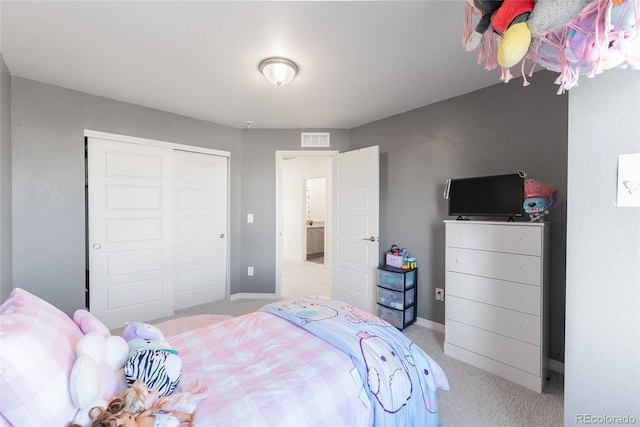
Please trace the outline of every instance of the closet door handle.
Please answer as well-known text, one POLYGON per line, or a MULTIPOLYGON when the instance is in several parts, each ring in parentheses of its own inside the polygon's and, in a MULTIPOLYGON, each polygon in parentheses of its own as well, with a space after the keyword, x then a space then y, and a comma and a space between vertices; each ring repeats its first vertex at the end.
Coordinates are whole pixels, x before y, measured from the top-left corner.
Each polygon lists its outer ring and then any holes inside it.
POLYGON ((96 250, 101 249, 101 244, 99 243, 95 243, 91 246, 94 247, 92 248, 96 250))
POLYGON ((363 240, 367 240, 373 242, 377 241, 376 240, 375 236, 372 236, 368 238, 363 238, 363 240))
POLYGON ((219 235, 220 239, 224 239, 225 238, 225 234, 223 233, 219 235))

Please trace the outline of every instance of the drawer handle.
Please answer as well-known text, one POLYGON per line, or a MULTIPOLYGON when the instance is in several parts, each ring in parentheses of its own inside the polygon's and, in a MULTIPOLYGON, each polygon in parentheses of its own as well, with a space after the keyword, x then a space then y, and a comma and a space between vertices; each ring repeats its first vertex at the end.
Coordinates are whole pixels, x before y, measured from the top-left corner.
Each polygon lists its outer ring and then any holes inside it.
POLYGON ((456 264, 464 264, 464 260, 459 258, 456 258, 455 261, 456 264))

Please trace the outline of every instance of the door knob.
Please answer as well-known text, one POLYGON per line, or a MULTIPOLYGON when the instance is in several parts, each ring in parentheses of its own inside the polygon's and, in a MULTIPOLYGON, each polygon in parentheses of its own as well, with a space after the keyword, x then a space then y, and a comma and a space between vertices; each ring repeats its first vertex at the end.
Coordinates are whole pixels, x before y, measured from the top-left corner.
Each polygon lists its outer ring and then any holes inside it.
POLYGON ((92 245, 93 249, 96 249, 97 250, 101 248, 101 244, 99 243, 95 243, 92 245))
POLYGON ((219 238, 220 236, 220 239, 224 239, 225 235, 226 234, 221 233, 223 234, 220 234, 219 238))
POLYGON ((376 240, 375 236, 372 236, 368 238, 363 238, 363 240, 367 240, 373 242, 377 241, 376 240))

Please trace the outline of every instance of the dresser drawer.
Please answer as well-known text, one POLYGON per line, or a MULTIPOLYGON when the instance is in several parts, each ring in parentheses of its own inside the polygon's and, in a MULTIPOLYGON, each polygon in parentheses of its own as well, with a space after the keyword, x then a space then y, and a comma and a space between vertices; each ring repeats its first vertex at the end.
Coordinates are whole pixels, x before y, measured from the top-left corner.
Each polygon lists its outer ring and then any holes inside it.
POLYGON ((541 255, 542 251, 542 228, 534 225, 486 224, 458 222, 449 222, 446 227, 446 238, 447 246, 463 248, 530 255, 541 255))
POLYGON ((448 271, 446 273, 446 293, 447 297, 454 296, 485 303, 534 315, 539 315, 541 312, 541 287, 537 286, 460 273, 448 271))
POLYGON ((453 247, 447 247, 446 252, 446 270, 456 272, 469 274, 534 285, 540 285, 541 281, 541 258, 536 256, 509 254, 511 253, 492 252, 464 249, 453 247))
POLYGON ((541 376, 541 356, 540 347, 467 325, 451 320, 447 319, 446 324, 446 342, 527 372, 537 376, 541 376))
POLYGON ((445 311, 446 319, 449 319, 502 335, 538 346, 540 345, 540 317, 491 305, 447 295, 445 311))

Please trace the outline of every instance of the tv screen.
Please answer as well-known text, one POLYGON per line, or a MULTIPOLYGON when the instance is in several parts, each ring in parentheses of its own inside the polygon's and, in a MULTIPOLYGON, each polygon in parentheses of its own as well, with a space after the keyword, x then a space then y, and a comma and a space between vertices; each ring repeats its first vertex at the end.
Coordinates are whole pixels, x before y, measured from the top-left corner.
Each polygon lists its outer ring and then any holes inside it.
POLYGON ((468 216, 515 217, 523 217, 524 181, 518 172, 513 174, 455 179, 450 180, 448 188, 449 212, 450 216, 464 217, 468 216))

